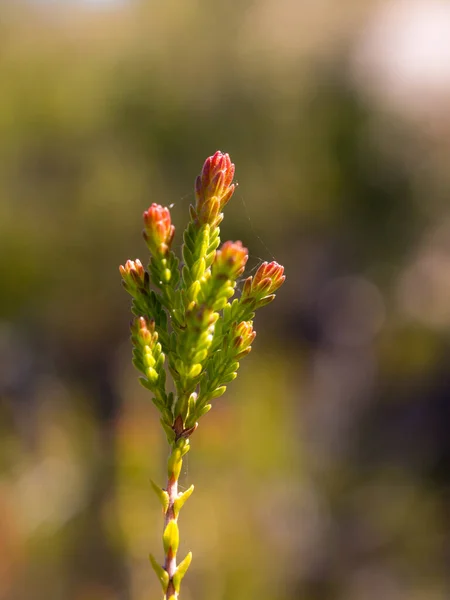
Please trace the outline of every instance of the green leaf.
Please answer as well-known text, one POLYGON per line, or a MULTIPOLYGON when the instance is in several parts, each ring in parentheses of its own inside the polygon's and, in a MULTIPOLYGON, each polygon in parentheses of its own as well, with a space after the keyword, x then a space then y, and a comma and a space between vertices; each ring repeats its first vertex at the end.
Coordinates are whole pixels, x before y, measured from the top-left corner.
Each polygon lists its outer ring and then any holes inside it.
POLYGON ((175 441, 176 435, 174 431, 170 425, 166 423, 162 418, 160 422, 166 434, 167 438, 169 444, 171 444, 175 441))
POLYGON ((169 505, 169 496, 167 492, 161 488, 151 479, 150 478, 150 482, 152 486, 152 487, 161 503, 164 511, 164 513, 166 513, 169 505))
POLYGON ((235 372, 231 372, 226 375, 221 379, 221 383, 224 384, 232 382, 237 376, 237 373, 235 372))
POLYGON ((144 377, 139 377, 139 381, 143 387, 144 387, 150 391, 153 392, 155 388, 155 386, 151 383, 144 377))
POLYGON ((170 549, 174 555, 176 554, 178 549, 179 543, 179 530, 176 521, 171 520, 167 525, 164 531, 163 536, 163 544, 166 555, 170 549))
POLYGON ((156 561, 152 554, 149 554, 149 559, 152 566, 162 586, 163 592, 166 593, 169 583, 169 575, 165 569, 156 561))
POLYGON ((227 388, 223 385, 215 389, 213 393, 211 395, 209 399, 211 400, 219 397, 223 395, 225 392, 227 388))
POLYGON ((212 407, 212 405, 210 404, 208 404, 202 408, 199 412, 197 418, 199 418, 208 412, 209 412, 212 407))
POLYGON ((185 439, 181 439, 178 443, 182 443, 184 444, 180 446, 181 454, 182 458, 190 449, 190 446, 189 441, 185 439))
POLYGON ((203 275, 205 271, 205 259, 201 256, 193 265, 191 269, 191 276, 194 281, 200 279, 203 275))
POLYGON ((176 570, 173 576, 173 582, 176 592, 180 594, 180 588, 181 582, 187 571, 191 563, 192 557, 192 552, 189 552, 185 558, 181 561, 176 570))
POLYGON ((177 517, 179 513, 179 512, 189 497, 190 497, 194 490, 194 485, 191 485, 188 489, 177 497, 177 498, 174 502, 174 511, 175 517, 177 517))
POLYGON ((175 447, 172 451, 168 461, 168 477, 174 477, 175 480, 178 480, 181 471, 182 463, 182 453, 180 448, 175 447))

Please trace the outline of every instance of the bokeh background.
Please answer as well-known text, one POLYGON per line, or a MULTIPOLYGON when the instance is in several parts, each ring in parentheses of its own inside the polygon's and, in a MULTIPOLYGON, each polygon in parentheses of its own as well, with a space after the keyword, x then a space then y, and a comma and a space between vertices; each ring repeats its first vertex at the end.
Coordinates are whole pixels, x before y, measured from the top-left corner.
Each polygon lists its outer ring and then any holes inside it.
POLYGON ((197 487, 181 518, 182 555, 191 549, 195 558, 183 585, 183 600, 446 600, 450 595, 450 3, 438 0, 346 0, 111 1, 3 0, 0 6, 0 594, 2 600, 141 600, 161 597, 147 553, 161 554, 161 515, 148 478, 163 482, 167 449, 155 410, 130 363, 129 299, 121 288, 118 266, 128 258, 147 258, 141 235, 141 214, 151 203, 172 204, 178 247, 193 195, 193 182, 205 158, 217 149, 229 152, 237 167, 238 190, 226 210, 222 238, 241 239, 251 252, 250 270, 266 259, 284 263, 288 278, 275 303, 256 316, 257 340, 238 377, 195 433, 181 483, 197 487))

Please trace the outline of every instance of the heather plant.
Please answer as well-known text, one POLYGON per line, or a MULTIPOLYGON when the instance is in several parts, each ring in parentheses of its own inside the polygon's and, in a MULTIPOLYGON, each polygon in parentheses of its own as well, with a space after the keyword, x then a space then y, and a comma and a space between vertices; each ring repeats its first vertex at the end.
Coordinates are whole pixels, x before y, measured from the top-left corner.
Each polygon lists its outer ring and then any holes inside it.
POLYGON ((261 264, 254 275, 245 280, 239 298, 232 299, 248 258, 248 252, 241 242, 226 241, 220 248, 220 224, 223 218, 222 210, 231 198, 235 188, 233 181, 235 168, 228 155, 218 151, 206 160, 195 184, 195 206, 190 205, 190 218, 183 236, 181 268, 172 247, 175 231, 168 208, 153 203, 144 214, 144 237, 151 256, 147 270, 137 258, 120 267, 124 287, 132 297, 132 311, 135 317, 131 326, 134 365, 142 374, 140 381, 151 393, 152 400, 160 414, 160 421, 167 437, 170 449, 167 467, 167 483, 165 489, 152 482, 152 486, 162 505, 164 515, 163 544, 165 557, 162 565, 150 554, 151 564, 161 583, 165 600, 179 599, 181 582, 193 558, 191 552, 177 564, 179 537, 178 517, 181 509, 194 490, 193 485, 183 492, 177 491, 183 458, 190 449, 190 439, 202 417, 211 409, 214 402, 225 393, 227 385, 236 378, 240 360, 249 353, 256 334, 253 328, 255 311, 273 301, 276 290, 284 283, 283 267, 275 262, 261 264), (166 367, 173 381, 171 392, 166 385, 166 367))

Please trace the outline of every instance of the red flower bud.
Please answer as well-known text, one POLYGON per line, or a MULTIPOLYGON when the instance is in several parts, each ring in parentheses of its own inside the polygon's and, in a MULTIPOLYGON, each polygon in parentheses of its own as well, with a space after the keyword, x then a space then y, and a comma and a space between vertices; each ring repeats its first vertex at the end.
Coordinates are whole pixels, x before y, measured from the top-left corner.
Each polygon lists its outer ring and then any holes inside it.
POLYGON ((148 247, 153 255, 165 256, 169 250, 174 236, 175 228, 171 223, 171 219, 169 209, 160 205, 153 203, 148 210, 144 212, 143 216, 144 220, 144 237, 148 247))
POLYGON ((227 279, 236 280, 241 275, 245 268, 245 265, 248 259, 248 250, 243 246, 241 241, 232 242, 227 240, 217 252, 212 268, 213 276, 219 276, 224 275, 227 279))
POLYGON ((274 293, 282 285, 285 280, 284 271, 284 267, 275 262, 268 263, 264 262, 259 267, 254 277, 250 277, 245 281, 242 293, 242 298, 251 298, 259 300, 274 293))
POLYGON ((232 183, 235 170, 235 166, 231 162, 229 155, 217 151, 214 155, 206 159, 201 174, 197 177, 195 185, 196 203, 196 209, 198 218, 201 223, 215 224, 218 216, 233 194, 236 185, 232 183))

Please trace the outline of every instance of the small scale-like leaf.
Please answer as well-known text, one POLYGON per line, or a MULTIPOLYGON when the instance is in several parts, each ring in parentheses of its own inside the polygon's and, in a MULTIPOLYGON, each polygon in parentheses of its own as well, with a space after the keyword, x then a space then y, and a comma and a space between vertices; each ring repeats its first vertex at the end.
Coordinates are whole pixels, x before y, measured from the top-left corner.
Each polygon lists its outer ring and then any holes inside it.
POLYGON ((180 494, 174 502, 174 511, 175 517, 177 517, 179 513, 179 512, 189 497, 190 497, 194 490, 194 485, 191 485, 187 490, 180 494))
POLYGON ((192 284, 193 285, 188 286, 187 297, 194 299, 198 297, 197 296, 200 290, 201 284, 200 286, 200 281, 196 280, 194 280, 192 284))
POLYGON ((193 362, 197 363, 201 363, 202 362, 206 359, 208 352, 208 350, 206 349, 202 349, 196 353, 193 359, 193 362))
POLYGON ((193 257, 191 252, 187 246, 185 244, 183 247, 182 254, 183 252, 183 257, 185 264, 192 264, 193 260, 193 257))
POLYGON ((188 440, 186 439, 180 439, 178 443, 184 442, 184 446, 183 444, 180 448, 182 458, 190 449, 190 445, 188 440))
POLYGON ((176 480, 178 480, 181 471, 182 463, 182 457, 181 448, 175 447, 172 451, 168 461, 168 478, 172 477, 176 480))
POLYGON ((166 423, 162 418, 160 422, 166 434, 167 438, 169 444, 172 444, 174 442, 176 435, 174 431, 171 426, 166 423))
POLYGON ((156 561, 152 554, 149 554, 149 559, 152 566, 162 586, 162 589, 164 593, 166 592, 169 584, 169 575, 165 569, 156 561))
POLYGON ((230 383, 232 381, 237 377, 237 373, 235 372, 231 372, 226 375, 221 379, 221 383, 224 384, 230 383))
POLYGON ((199 412, 198 414, 198 418, 202 416, 208 412, 209 412, 212 407, 212 405, 210 404, 208 404, 202 408, 199 412))
POLYGON ((148 381, 148 379, 144 377, 139 377, 139 381, 143 387, 153 392, 155 388, 154 384, 148 381))
POLYGON ((179 543, 179 530, 176 521, 171 520, 167 525, 164 531, 163 536, 163 544, 166 555, 170 549, 174 555, 176 554, 178 549, 179 543))
POLYGON ((161 503, 162 507, 163 507, 164 513, 166 513, 169 505, 169 496, 167 492, 161 488, 151 479, 150 478, 150 482, 152 486, 152 487, 161 503))
POLYGON ((192 557, 192 552, 189 552, 185 558, 181 561, 177 568, 173 577, 173 582, 176 592, 180 594, 180 588, 181 582, 187 571, 191 563, 192 557))
POLYGON ((209 398, 210 400, 218 398, 224 394, 226 390, 226 386, 224 385, 222 385, 214 390, 214 391, 210 396, 209 398))
POLYGON ((153 396, 151 399, 151 400, 160 412, 162 413, 165 407, 157 397, 153 396))
POLYGON ((198 280, 203 276, 205 269, 205 259, 202 257, 196 261, 193 265, 191 269, 191 274, 193 281, 198 280))
POLYGON ((275 298, 275 294, 271 294, 271 295, 265 297, 258 301, 256 305, 256 308, 260 308, 272 302, 275 298))
POLYGON ((185 265, 184 264, 182 271, 182 275, 183 281, 186 287, 188 287, 191 285, 192 281, 191 273, 190 272, 189 268, 185 265))

